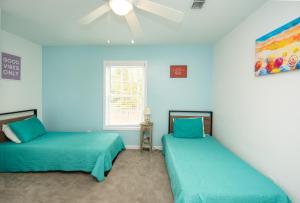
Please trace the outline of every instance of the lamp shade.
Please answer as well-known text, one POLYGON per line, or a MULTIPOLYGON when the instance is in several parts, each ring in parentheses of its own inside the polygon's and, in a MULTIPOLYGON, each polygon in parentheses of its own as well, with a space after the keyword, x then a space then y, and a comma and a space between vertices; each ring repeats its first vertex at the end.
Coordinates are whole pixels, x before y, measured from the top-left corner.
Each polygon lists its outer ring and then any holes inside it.
POLYGON ((151 115, 151 111, 149 107, 145 107, 144 111, 144 115, 151 115))

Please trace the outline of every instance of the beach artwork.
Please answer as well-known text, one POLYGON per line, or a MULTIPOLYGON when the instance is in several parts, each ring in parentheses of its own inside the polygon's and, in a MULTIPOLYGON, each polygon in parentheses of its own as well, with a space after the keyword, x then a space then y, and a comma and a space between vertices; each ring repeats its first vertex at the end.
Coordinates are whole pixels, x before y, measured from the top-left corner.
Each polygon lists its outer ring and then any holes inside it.
POLYGON ((296 70, 300 70, 300 17, 296 19, 277 29, 261 37, 256 40, 256 51, 255 76, 262 76, 284 72, 292 71, 296 70))

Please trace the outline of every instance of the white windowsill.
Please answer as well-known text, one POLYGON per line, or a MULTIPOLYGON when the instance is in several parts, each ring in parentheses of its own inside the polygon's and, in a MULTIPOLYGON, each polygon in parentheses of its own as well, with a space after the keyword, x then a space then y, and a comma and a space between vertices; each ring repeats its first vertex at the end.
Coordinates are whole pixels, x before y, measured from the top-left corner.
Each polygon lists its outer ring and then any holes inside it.
POLYGON ((132 126, 128 127, 124 126, 125 127, 117 126, 105 126, 104 125, 103 130, 120 131, 139 131, 140 129, 140 127, 138 126, 132 126))

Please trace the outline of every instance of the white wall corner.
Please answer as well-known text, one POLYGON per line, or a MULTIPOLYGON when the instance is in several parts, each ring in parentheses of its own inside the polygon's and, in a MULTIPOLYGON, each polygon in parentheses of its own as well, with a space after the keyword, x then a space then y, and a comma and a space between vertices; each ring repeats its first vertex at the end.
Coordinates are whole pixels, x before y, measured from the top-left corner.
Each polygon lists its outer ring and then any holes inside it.
POLYGON ((2 16, 2 11, 1 13, 2 10, 0 6, 0 30, 1 28, 2 16))

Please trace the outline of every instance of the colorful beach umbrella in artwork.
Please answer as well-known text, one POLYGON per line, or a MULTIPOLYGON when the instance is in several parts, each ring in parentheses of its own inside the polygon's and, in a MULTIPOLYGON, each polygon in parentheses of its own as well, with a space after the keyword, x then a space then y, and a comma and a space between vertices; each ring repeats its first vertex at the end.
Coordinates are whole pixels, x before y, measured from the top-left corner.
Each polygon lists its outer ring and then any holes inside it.
POLYGON ((256 76, 260 76, 296 70, 300 68, 300 17, 283 26, 263 36, 256 40, 256 55, 255 72, 256 76))

